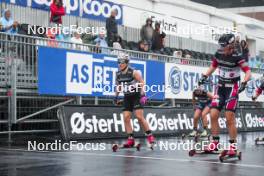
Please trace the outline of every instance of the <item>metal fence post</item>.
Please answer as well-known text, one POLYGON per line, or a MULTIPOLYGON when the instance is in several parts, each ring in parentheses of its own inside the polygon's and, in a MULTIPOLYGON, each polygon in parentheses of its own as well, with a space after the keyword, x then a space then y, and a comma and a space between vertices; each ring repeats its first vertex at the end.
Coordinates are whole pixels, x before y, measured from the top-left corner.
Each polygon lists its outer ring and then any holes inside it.
POLYGON ((78 105, 82 105, 82 96, 77 96, 77 103, 78 105))
POLYGON ((176 106, 175 101, 175 99, 171 99, 172 108, 173 107, 175 107, 176 106))
POLYGON ((16 123, 17 113, 17 64, 15 59, 13 57, 12 61, 11 70, 11 123, 16 123))
MULTIPOLYGON (((11 69, 8 70, 7 73, 9 77, 10 85, 11 86, 9 90, 8 91, 8 97, 9 95, 8 102, 8 142, 10 143, 12 142, 11 135, 12 128, 12 124, 16 123, 17 113, 17 68, 16 61, 12 54, 12 51, 9 51, 8 56, 7 64, 11 64, 11 69)), ((8 46, 10 49, 10 44, 8 46)))
POLYGON ((95 105, 96 105, 100 104, 98 102, 98 97, 95 97, 95 105))
MULTIPOLYGON (((11 100, 11 96, 8 96, 8 143, 11 143, 12 142, 11 137, 12 123, 11 121, 12 117, 11 118, 12 114, 12 112, 11 103, 12 105, 11 100)), ((9 90, 8 94, 10 94, 11 93, 9 89, 8 92, 9 90)))

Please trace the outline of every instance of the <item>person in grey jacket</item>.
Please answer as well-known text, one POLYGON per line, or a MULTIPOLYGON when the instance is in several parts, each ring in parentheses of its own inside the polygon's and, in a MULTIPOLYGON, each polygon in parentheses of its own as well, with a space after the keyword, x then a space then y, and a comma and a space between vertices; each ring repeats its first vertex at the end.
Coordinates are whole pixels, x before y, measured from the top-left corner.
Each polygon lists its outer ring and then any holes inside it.
POLYGON ((108 19, 107 17, 106 23, 107 37, 108 46, 111 47, 113 46, 114 39, 117 34, 118 34, 117 23, 115 18, 117 14, 117 10, 115 9, 111 11, 111 15, 108 19))
POLYGON ((152 46, 152 42, 154 30, 152 26, 152 22, 151 18, 147 18, 146 23, 144 26, 143 25, 140 32, 141 40, 142 41, 147 41, 147 42, 149 46, 150 49, 152 46))

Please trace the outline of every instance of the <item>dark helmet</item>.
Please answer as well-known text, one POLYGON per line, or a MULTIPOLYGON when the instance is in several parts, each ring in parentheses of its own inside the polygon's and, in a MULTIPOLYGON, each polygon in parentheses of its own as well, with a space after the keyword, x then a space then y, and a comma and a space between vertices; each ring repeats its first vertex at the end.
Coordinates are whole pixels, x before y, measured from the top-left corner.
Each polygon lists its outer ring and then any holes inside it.
POLYGON ((224 47, 234 42, 235 40, 235 35, 233 34, 224 34, 219 38, 218 43, 220 46, 224 47))
POLYGON ((198 85, 194 90, 194 95, 199 96, 201 96, 203 93, 205 89, 205 86, 203 85, 198 85))

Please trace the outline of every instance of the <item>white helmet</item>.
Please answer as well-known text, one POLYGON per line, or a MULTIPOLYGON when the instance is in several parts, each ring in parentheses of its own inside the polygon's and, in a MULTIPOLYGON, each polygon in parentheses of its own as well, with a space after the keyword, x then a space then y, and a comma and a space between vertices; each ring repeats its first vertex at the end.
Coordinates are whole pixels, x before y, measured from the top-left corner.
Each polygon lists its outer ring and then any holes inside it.
POLYGON ((128 54, 124 53, 119 53, 118 58, 118 63, 124 63, 128 64, 129 63, 129 59, 130 59, 128 54))

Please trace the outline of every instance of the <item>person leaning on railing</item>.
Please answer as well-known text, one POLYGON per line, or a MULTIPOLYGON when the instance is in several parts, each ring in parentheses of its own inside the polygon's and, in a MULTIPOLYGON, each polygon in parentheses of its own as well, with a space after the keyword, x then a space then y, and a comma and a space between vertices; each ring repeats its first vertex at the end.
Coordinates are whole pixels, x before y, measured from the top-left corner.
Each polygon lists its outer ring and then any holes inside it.
POLYGON ((5 32, 11 34, 16 34, 17 32, 19 23, 18 22, 13 20, 12 18, 11 11, 9 9, 5 9, 3 12, 2 16, 0 20, 0 30, 1 32, 5 32))
POLYGON ((143 40, 141 41, 140 41, 138 45, 140 46, 138 46, 139 48, 138 47, 139 51, 144 52, 149 52, 149 45, 147 41, 143 40))
POLYGON ((96 46, 96 52, 99 53, 108 54, 109 52, 109 50, 105 48, 100 48, 103 47, 108 47, 108 46, 105 36, 105 32, 103 31, 101 31, 98 36, 94 41, 94 42, 96 46))
POLYGON ((83 50, 83 45, 82 47, 83 42, 81 38, 81 34, 77 31, 75 31, 73 35, 73 36, 70 41, 73 43, 73 47, 74 49, 83 50))

